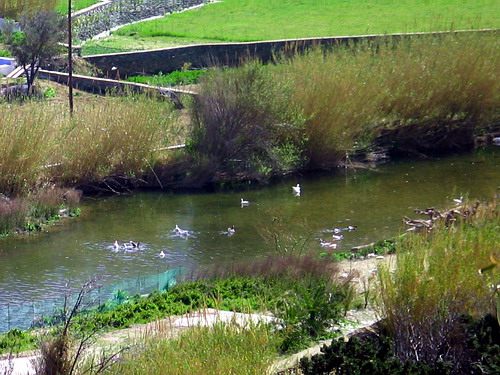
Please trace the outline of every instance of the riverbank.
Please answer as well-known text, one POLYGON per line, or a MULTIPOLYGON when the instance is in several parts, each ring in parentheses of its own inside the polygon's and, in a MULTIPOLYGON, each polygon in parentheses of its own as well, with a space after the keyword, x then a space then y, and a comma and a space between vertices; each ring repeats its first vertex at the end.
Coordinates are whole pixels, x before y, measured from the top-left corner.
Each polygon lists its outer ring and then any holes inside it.
POLYGON ((249 63, 237 69, 213 69, 201 77, 195 97, 183 99, 184 110, 176 111, 164 101, 133 94, 122 97, 83 97, 76 102, 76 115, 72 118, 54 102, 32 101, 0 105, 4 124, 0 138, 6 146, 0 155, 2 178, 0 191, 10 199, 28 194, 44 184, 64 188, 78 188, 86 194, 113 193, 143 189, 207 191, 265 184, 285 178, 320 171, 334 171, 339 167, 373 166, 392 157, 404 156, 423 157, 470 151, 476 147, 478 139, 491 139, 500 134, 498 71, 495 67, 499 59, 496 34, 422 36, 403 40, 385 39, 337 48, 334 52, 314 50, 301 55, 277 57, 275 64, 249 63), (174 144, 186 144, 186 148, 178 151, 158 152, 174 144))

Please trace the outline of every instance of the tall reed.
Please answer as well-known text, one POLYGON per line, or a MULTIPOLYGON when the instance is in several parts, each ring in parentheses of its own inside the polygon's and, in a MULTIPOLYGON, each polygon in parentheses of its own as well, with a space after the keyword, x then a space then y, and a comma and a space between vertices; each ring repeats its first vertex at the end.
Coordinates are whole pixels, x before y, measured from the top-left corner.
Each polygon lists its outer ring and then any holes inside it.
POLYGON ((0 17, 5 18, 12 18, 16 19, 18 16, 24 12, 29 11, 36 9, 40 9, 53 10, 56 4, 57 0, 0 0, 0 17))
POLYGON ((458 129, 470 137, 464 141, 471 142, 470 133, 475 129, 491 125, 499 118, 500 92, 500 51, 496 34, 477 34, 454 34, 439 36, 423 36, 400 40, 388 38, 384 40, 339 47, 327 52, 317 49, 304 55, 285 60, 276 71, 279 80, 291 80, 294 89, 293 100, 305 112, 307 137, 306 152, 312 168, 335 165, 346 153, 368 145, 381 135, 391 131, 388 142, 414 143, 434 150, 439 147, 451 147, 456 139, 449 139, 439 144, 440 139, 458 129), (437 132, 441 136, 432 138, 437 132))
POLYGON ((500 273, 497 269, 494 274, 482 275, 477 270, 489 264, 490 254, 499 252, 500 234, 498 230, 500 223, 500 213, 497 201, 481 206, 474 221, 461 222, 447 228, 443 226, 428 236, 418 235, 407 236, 397 250, 396 270, 392 273, 388 267, 379 270, 380 292, 379 297, 381 313, 394 339, 396 355, 402 360, 422 361, 430 364, 438 360, 451 361, 458 370, 462 362, 467 360, 465 342, 463 346, 454 344, 466 341, 460 328, 463 315, 478 317, 495 312, 494 289, 500 277, 500 273))
POLYGON ((109 176, 120 176, 131 179, 141 175, 148 166, 154 165, 157 155, 153 153, 154 149, 168 145, 172 139, 177 130, 172 127, 170 105, 142 97, 132 97, 127 99, 111 98, 82 102, 76 106, 73 119, 60 105, 50 103, 30 102, 20 105, 0 105, 0 117, 2 121, 0 128, 0 192, 7 194, 26 194, 30 191, 49 182, 65 186, 76 186, 94 182, 109 176))

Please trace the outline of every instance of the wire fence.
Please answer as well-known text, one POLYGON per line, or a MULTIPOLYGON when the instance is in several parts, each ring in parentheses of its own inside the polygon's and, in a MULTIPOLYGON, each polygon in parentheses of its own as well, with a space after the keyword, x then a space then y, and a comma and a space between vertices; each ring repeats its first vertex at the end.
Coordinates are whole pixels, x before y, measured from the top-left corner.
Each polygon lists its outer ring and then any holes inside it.
MULTIPOLYGON (((156 290, 163 291, 167 290, 176 284, 179 279, 187 271, 182 267, 151 275, 123 279, 116 283, 111 285, 100 285, 96 283, 94 288, 85 293, 82 305, 86 308, 92 308, 104 305, 108 308, 112 308, 122 302, 125 296, 143 295, 148 294, 156 290)), ((74 291, 58 298, 50 299, 38 302, 32 302, 21 304, 7 304, 6 307, 0 307, 0 333, 4 333, 15 328, 24 330, 35 327, 40 327, 48 324, 63 313, 68 308, 72 307, 78 296, 79 291, 74 291)))

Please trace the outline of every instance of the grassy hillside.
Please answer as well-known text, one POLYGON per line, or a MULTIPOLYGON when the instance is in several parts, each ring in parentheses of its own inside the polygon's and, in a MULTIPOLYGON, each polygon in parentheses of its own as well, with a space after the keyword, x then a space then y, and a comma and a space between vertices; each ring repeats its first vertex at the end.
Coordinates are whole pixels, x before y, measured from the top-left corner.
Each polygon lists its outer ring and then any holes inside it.
POLYGON ((498 27, 500 23, 500 3, 495 0, 372 0, 304 0, 299 2, 291 0, 226 0, 222 2, 208 5, 197 10, 176 14, 160 19, 124 27, 115 33, 126 36, 132 34, 141 37, 167 36, 214 39, 224 41, 250 41, 271 39, 381 33, 498 27))

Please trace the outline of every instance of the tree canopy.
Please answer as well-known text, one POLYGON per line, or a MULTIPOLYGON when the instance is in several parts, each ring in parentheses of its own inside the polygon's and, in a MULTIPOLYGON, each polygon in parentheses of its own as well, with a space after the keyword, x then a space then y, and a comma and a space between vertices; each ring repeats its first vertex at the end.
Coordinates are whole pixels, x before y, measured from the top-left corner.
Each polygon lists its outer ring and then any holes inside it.
POLYGON ((8 24, 4 30, 5 42, 9 51, 16 59, 18 63, 24 70, 28 87, 28 92, 31 92, 32 86, 41 65, 47 63, 62 50, 60 43, 65 40, 65 18, 54 11, 39 10, 37 11, 23 14, 19 21, 20 31, 14 31, 12 23, 8 24))

